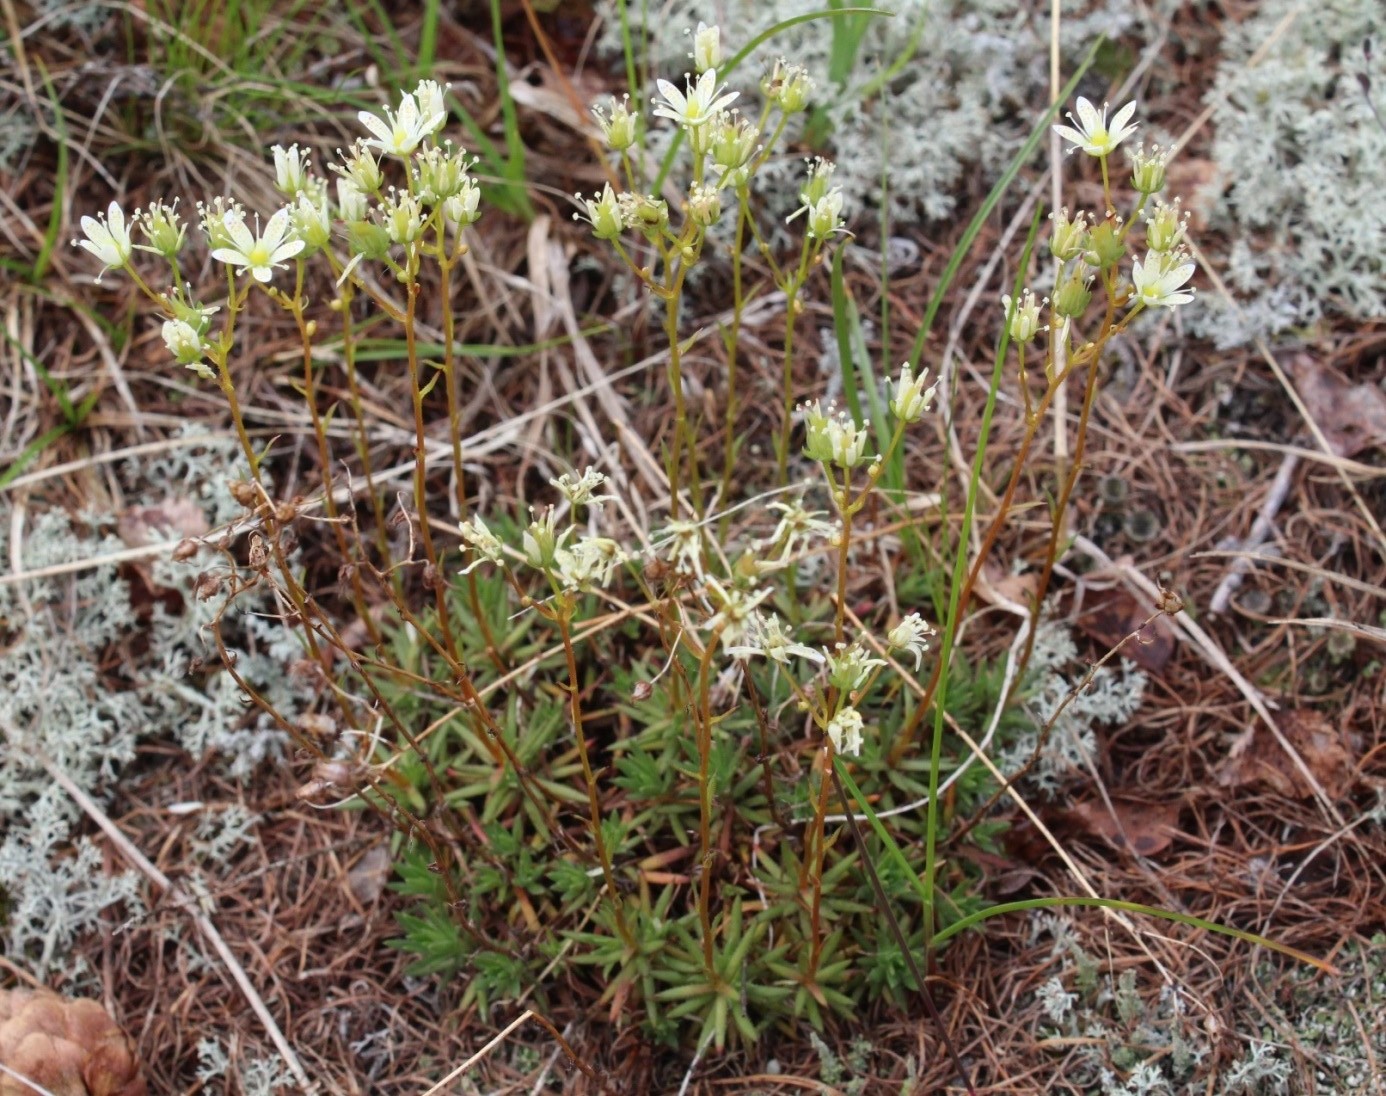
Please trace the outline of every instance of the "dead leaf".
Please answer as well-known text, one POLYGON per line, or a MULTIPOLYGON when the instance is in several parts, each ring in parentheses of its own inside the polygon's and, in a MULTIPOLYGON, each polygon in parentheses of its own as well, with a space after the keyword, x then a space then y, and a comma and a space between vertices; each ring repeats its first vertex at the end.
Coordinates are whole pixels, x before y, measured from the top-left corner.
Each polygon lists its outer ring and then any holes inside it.
MULTIPOLYGON (((1267 728, 1255 724, 1236 740, 1216 774, 1216 782, 1223 787, 1265 786, 1286 797, 1302 799, 1311 797, 1313 790, 1299 768, 1280 746, 1267 728)), ((1313 709, 1301 708, 1285 711, 1278 719, 1279 729, 1332 800, 1338 800, 1352 785, 1353 761, 1348 744, 1323 714, 1313 709)))
POLYGON ((1165 616, 1143 625, 1155 610, 1140 603, 1125 590, 1117 588, 1101 594, 1090 600, 1077 620, 1078 628, 1107 649, 1115 647, 1139 628, 1139 634, 1121 646, 1120 656, 1129 659, 1148 672, 1158 673, 1167 663, 1174 650, 1175 632, 1165 616))
POLYGON ((1011 574, 995 563, 989 561, 984 564, 977 586, 978 593, 990 603, 1009 602, 1028 607, 1032 604, 1038 582, 1038 573, 1011 574))
POLYGON ((1177 799, 1152 802, 1119 796, 1112 798, 1110 810, 1105 801, 1099 799, 1078 803, 1067 812, 1067 818, 1089 834, 1103 838, 1120 848, 1126 848, 1143 857, 1154 856, 1169 846, 1176 831, 1181 804, 1177 799))
POLYGON ((208 532, 209 527, 204 511, 192 500, 174 498, 153 505, 129 507, 120 516, 117 523, 117 531, 122 541, 131 547, 141 547, 177 537, 190 538, 202 536, 208 532))
POLYGON ((391 874, 392 866, 388 848, 382 844, 367 849, 348 873, 348 889, 361 905, 371 905, 380 897, 391 874))
POLYGON ((1373 383, 1354 384, 1339 372, 1306 354, 1299 354, 1289 361, 1287 368, 1310 415, 1335 453, 1342 457, 1351 457, 1365 449, 1375 446, 1386 447, 1386 392, 1373 383))

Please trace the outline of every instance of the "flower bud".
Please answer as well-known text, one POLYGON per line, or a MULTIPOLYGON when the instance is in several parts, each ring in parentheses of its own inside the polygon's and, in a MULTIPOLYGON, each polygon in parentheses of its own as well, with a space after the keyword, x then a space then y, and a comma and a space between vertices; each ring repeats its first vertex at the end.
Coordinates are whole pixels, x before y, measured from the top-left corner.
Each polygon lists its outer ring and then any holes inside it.
POLYGON ((1068 212, 1065 208, 1050 214, 1053 227, 1050 245, 1051 254, 1063 262, 1069 261, 1079 256, 1086 247, 1087 227, 1085 222, 1086 214, 1081 211, 1071 222, 1068 218, 1068 212))
POLYGON ((1003 311, 1007 318, 1009 335, 1012 341, 1023 346, 1032 340, 1042 327, 1039 322, 1040 306, 1031 290, 1026 289, 1012 311, 1012 298, 1006 294, 1002 295, 1001 300, 1003 311))
POLYGON ((1149 250, 1157 252, 1167 252, 1177 247, 1184 239, 1186 232, 1188 215, 1180 212, 1178 198, 1171 204, 1157 201, 1155 210, 1147 215, 1146 243, 1149 250))
POLYGON ((1052 308, 1056 314, 1069 319, 1076 319, 1082 316, 1091 302, 1092 295, 1090 287, 1092 278, 1081 264, 1076 264, 1065 272, 1056 291, 1053 299, 1052 308))
POLYGON ((1166 151, 1162 151, 1158 145, 1152 146, 1151 152, 1147 154, 1143 144, 1131 154, 1132 164, 1131 184, 1134 190, 1143 195, 1148 196, 1158 192, 1163 188, 1166 178, 1166 170, 1170 154, 1166 151))
POLYGON ((709 70, 715 70, 721 66, 722 56, 720 41, 720 32, 717 26, 709 26, 700 21, 694 36, 694 49, 692 54, 696 71, 700 74, 709 70))
POLYGON ((180 251, 186 235, 186 229, 176 214, 176 199, 170 205, 157 200, 148 209, 136 213, 136 219, 141 231, 148 243, 137 247, 171 260, 175 259, 180 251))
POLYGON ((773 69, 761 82, 762 93, 786 115, 804 110, 814 87, 813 83, 804 67, 780 59, 775 62, 773 69))
POLYGON ((1109 270, 1125 256, 1126 250, 1119 221, 1107 219, 1093 227, 1088 236, 1087 247, 1084 252, 1083 258, 1085 263, 1100 270, 1109 270))
POLYGON ((898 420, 907 424, 915 423, 928 411, 936 396, 937 381, 926 389, 924 386, 929 374, 927 367, 922 369, 917 377, 913 373, 911 365, 908 361, 902 364, 900 376, 893 389, 890 405, 892 412, 898 420))
POLYGON ((341 176, 336 181, 336 186, 339 212, 342 220, 349 222, 362 221, 366 219, 368 210, 367 197, 349 177, 341 176))
POLYGON ((301 148, 296 144, 286 148, 276 144, 272 149, 276 179, 276 188, 289 198, 295 198, 305 187, 308 175, 309 159, 307 150, 301 148))
POLYGON ((608 147, 617 152, 624 152, 635 145, 638 135, 638 118, 628 109, 628 95, 619 101, 613 100, 608 110, 604 111, 595 105, 592 109, 592 113, 608 147))
POLYGON ((695 224, 703 228, 709 227, 719 219, 722 211, 722 204, 717 187, 695 182, 690 189, 687 207, 689 216, 695 224))
MULTIPOLYGON (((578 195, 586 210, 588 222, 592 225, 594 235, 599 239, 609 240, 618 238, 625 229, 625 219, 622 204, 608 182, 601 194, 597 194, 591 199, 584 199, 578 195)), ((573 218, 580 219, 579 215, 575 213, 573 218)))

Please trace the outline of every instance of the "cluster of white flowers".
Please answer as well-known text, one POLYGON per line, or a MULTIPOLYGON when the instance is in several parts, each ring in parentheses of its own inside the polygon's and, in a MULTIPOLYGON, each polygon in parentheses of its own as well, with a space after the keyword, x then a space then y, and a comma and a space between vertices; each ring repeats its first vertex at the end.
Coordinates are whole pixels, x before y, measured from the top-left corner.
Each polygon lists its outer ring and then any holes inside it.
MULTIPOLYGON (((541 515, 533 518, 523 532, 518 554, 528 566, 544 575, 557 590, 567 594, 591 591, 609 586, 618 566, 626 560, 627 554, 615 540, 606 537, 581 534, 574 523, 559 528, 559 511, 549 506, 541 515)), ((505 544, 487 525, 480 515, 473 515, 458 525, 466 550, 475 558, 460 572, 467 575, 482 562, 505 566, 505 544)), ((599 493, 609 481, 606 475, 590 467, 579 474, 566 473, 549 482, 575 508, 585 506, 595 510, 615 496, 599 493)))
MULTIPOLYGON (((271 148, 276 188, 286 201, 262 222, 228 197, 216 197, 198 207, 199 219, 212 259, 227 265, 235 275, 272 290, 273 279, 292 259, 302 261, 322 251, 328 254, 334 272, 344 281, 363 258, 386 262, 402 277, 410 276, 420 248, 433 241, 441 254, 451 233, 460 247, 460 233, 479 217, 480 189, 470 173, 474 161, 458 148, 435 139, 447 119, 447 86, 423 79, 413 92, 402 94, 398 109, 358 113, 366 134, 329 167, 337 176, 334 202, 326 179, 313 173, 309 151, 297 146, 271 148), (403 161, 399 187, 389 185, 382 157, 403 161), (396 247, 405 249, 402 263, 391 252, 396 247)), ((82 217, 83 239, 75 241, 102 263, 102 274, 111 269, 127 270, 158 302, 167 316, 162 328, 163 340, 176 361, 206 377, 216 377, 208 356, 225 354, 230 347, 208 337, 209 319, 218 307, 198 304, 179 275, 178 258, 187 234, 174 203, 157 202, 128 219, 118 203, 112 202, 102 218, 82 217), (157 296, 131 265, 135 249, 160 255, 171 267, 173 288, 157 296), (137 228, 147 242, 133 244, 131 228, 137 228)))
MULTIPOLYGON (((806 110, 815 85, 803 68, 780 59, 760 83, 766 106, 757 124, 740 115, 735 105, 742 95, 719 82, 724 59, 720 28, 700 22, 692 34, 694 73, 686 74, 682 84, 658 78, 652 116, 672 122, 687 140, 693 159, 690 180, 683 203, 684 225, 671 227, 667 202, 633 192, 620 192, 608 182, 598 193, 576 195, 579 211, 573 216, 590 224, 596 238, 612 241, 631 231, 662 247, 671 247, 682 257, 690 246, 690 235, 704 233, 721 219, 728 190, 743 199, 750 179, 763 160, 761 140, 768 128, 777 133, 787 119, 806 110)), ((844 200, 841 188, 829 185, 833 164, 815 160, 801 192, 802 206, 790 219, 806 214, 806 235, 815 246, 842 229, 844 200)), ((628 180, 634 180, 630 153, 642 139, 641 118, 624 97, 592 107, 592 115, 605 145, 620 157, 628 180)))
MULTIPOLYGON (((1027 288, 1016 302, 1007 293, 1000 296, 1009 336, 1021 348, 1052 326, 1040 323, 1042 308, 1048 305, 1062 331, 1084 314, 1092 299, 1094 279, 1115 269, 1128 252, 1127 238, 1136 220, 1124 222, 1110 209, 1097 216, 1081 210, 1071 217, 1066 208, 1051 212, 1050 252, 1059 262, 1053 296, 1037 300, 1033 291, 1027 288)), ((1135 312, 1161 307, 1172 309, 1193 301, 1194 294, 1187 284, 1197 268, 1185 243, 1187 218, 1180 213, 1178 201, 1168 205, 1156 196, 1165 186, 1169 153, 1156 145, 1148 152, 1142 144, 1130 154, 1130 185, 1139 197, 1137 212, 1144 219, 1146 255, 1133 261, 1123 300, 1135 312)), ((1071 124, 1052 127, 1069 145, 1069 152, 1081 151, 1101 161, 1105 201, 1110 202, 1108 158, 1137 130, 1135 101, 1124 105, 1109 122, 1105 103, 1100 109, 1081 96, 1077 101, 1077 115, 1068 114, 1071 124)))

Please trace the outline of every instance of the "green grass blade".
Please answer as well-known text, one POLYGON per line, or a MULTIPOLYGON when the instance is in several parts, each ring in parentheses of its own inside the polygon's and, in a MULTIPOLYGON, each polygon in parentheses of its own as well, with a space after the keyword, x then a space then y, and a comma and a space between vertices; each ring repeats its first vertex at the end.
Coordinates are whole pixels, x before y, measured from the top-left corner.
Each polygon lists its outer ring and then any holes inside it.
POLYGON ((874 422, 878 447, 883 451, 889 443, 890 433, 880 390, 873 373, 870 356, 867 352, 858 309, 845 283, 842 267, 844 248, 838 248, 833 255, 830 281, 835 333, 837 338, 844 395, 855 424, 859 427, 867 416, 874 422), (862 388, 866 391, 868 406, 864 408, 861 399, 862 388))
POLYGON ((1284 954, 1327 973, 1336 974, 1336 969, 1331 964, 1289 946, 1250 932, 1185 914, 1121 900, 1079 896, 1075 897, 1057 896, 998 904, 962 917, 937 933, 934 943, 940 943, 990 917, 1035 909, 1062 907, 1097 907, 1143 914, 1228 936, 1284 954))
POLYGON ((52 428, 28 444, 10 465, 0 472, 0 489, 4 488, 22 473, 29 463, 50 444, 70 432, 71 428, 67 423, 52 428))
MULTIPOLYGON (((925 887, 932 895, 935 872, 938 822, 937 802, 944 719, 949 679, 949 669, 960 610, 960 601, 968 564, 967 548, 974 519, 979 484, 982 477, 991 424, 1006 363, 1010 340, 1008 325, 1003 329, 999 340, 968 486, 962 519, 955 550, 947 613, 943 628, 939 656, 941 669, 934 699, 934 723, 931 743, 925 847, 925 887)), ((1013 297, 1018 300, 1020 289, 1028 275, 1031 254, 1041 219, 1041 207, 1037 205, 1017 270, 1013 297)), ((931 947, 935 924, 933 903, 925 909, 924 924, 926 945, 931 947)))
POLYGON ((982 226, 1049 129, 1051 122, 1093 62, 1099 48, 1106 39, 1100 38, 1093 44, 1054 104, 1045 112, 1022 147, 1012 158, 1008 166, 989 193, 956 246, 930 301, 914 341, 909 360, 914 367, 918 367, 923 348, 939 309, 963 261, 982 226))
POLYGON ((61 230, 69 168, 68 153, 68 133, 63 112, 46 67, 40 59, 35 62, 40 72, 53 112, 56 136, 57 161, 54 179, 54 191, 49 218, 41 248, 32 268, 31 278, 34 283, 41 282, 47 270, 61 230))
POLYGON ((418 67, 421 74, 426 77, 431 73, 435 62, 440 12, 440 0, 426 0, 422 14, 418 52, 418 67))
MULTIPOLYGON (((1131 902, 1097 897, 1075 897, 1057 896, 997 904, 961 917, 934 935, 932 944, 938 945, 993 916, 1044 908, 1089 906, 1145 914, 1228 936, 1276 951, 1330 973, 1337 973, 1332 966, 1303 952, 1256 934, 1189 915, 1131 902)), ((841 758, 834 757, 835 771, 860 811, 864 814, 890 858, 922 899, 929 905, 929 894, 861 790, 852 778, 841 758)))

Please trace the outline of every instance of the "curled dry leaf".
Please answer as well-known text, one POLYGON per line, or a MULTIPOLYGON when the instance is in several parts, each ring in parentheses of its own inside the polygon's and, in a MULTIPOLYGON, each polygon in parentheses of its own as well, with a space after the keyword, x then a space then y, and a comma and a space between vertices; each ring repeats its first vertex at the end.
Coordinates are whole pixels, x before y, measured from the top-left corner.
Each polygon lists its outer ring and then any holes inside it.
POLYGON ((1289 361, 1287 368, 1309 412, 1336 455, 1347 458, 1375 446, 1386 447, 1386 392, 1376 385, 1367 383, 1354 384, 1340 373, 1306 354, 1299 354, 1289 361))
MULTIPOLYGON (((145 1096, 146 1086, 131 1043, 98 1003, 88 999, 68 999, 46 990, 18 990, 0 991, 0 1061, 14 1074, 29 1080, 54 1096, 145 1096)), ((8 1073, 0 1075, 0 1096, 32 1096, 36 1088, 8 1073)))
POLYGON ((185 539, 199 537, 206 534, 209 528, 205 513, 198 504, 188 499, 171 498, 153 505, 128 507, 118 518, 117 531, 122 541, 131 547, 141 547, 177 537, 185 539))
POLYGON ((1176 832, 1181 803, 1177 800, 1152 802, 1116 795, 1111 801, 1111 808, 1101 799, 1078 803, 1067 812, 1067 818, 1089 834, 1103 838, 1120 848, 1126 848, 1143 857, 1154 856, 1169 846, 1176 832))
POLYGON ((1166 665, 1174 650, 1176 632, 1165 617, 1159 617, 1147 624, 1143 623, 1155 612, 1139 602, 1127 591, 1117 588, 1100 595, 1100 600, 1089 599, 1076 623, 1083 632, 1108 649, 1114 648, 1134 632, 1139 633, 1122 645, 1119 654, 1148 672, 1157 673, 1166 665))
MULTIPOLYGON (((1265 727, 1254 725, 1234 741, 1226 759, 1216 773, 1217 784, 1225 787, 1265 786, 1287 798, 1306 799, 1314 793, 1303 774, 1265 727)), ((1301 707, 1289 710, 1278 717, 1278 727, 1331 799, 1336 800, 1350 789, 1353 773, 1353 762, 1350 749, 1343 736, 1321 712, 1301 707)))

